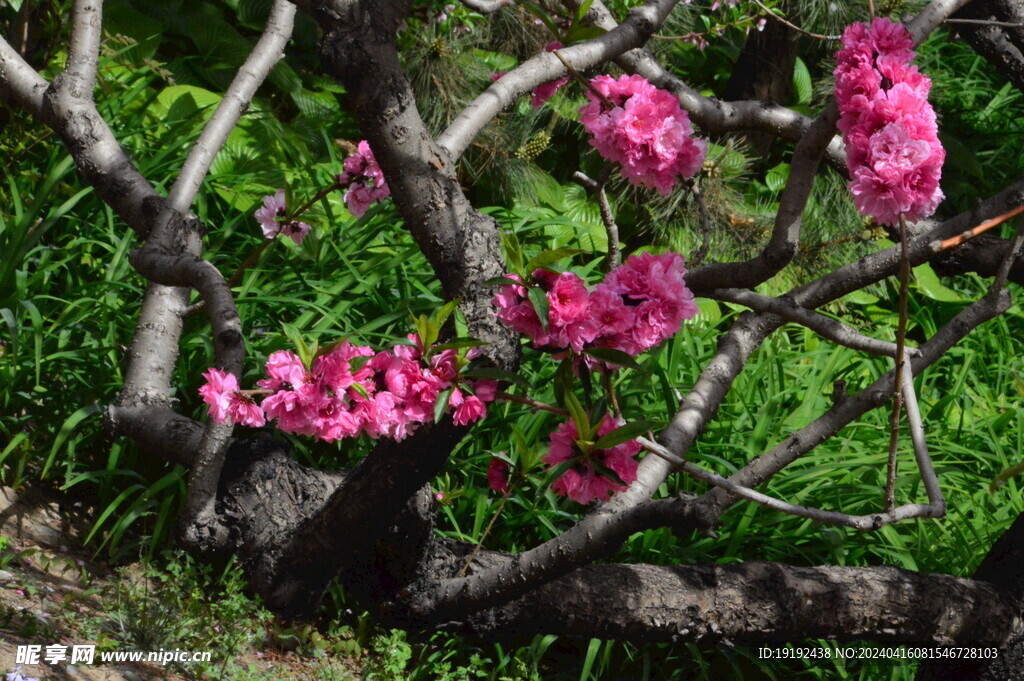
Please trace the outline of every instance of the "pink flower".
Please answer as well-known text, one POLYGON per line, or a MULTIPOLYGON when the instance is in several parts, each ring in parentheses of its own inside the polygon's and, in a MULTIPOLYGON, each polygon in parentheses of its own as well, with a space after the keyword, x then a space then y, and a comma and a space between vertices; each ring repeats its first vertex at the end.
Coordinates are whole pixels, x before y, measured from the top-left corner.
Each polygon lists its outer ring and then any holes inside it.
POLYGON ((493 490, 507 495, 509 491, 510 465, 505 461, 492 455, 486 475, 490 487, 493 490))
POLYGON ((252 427, 261 427, 265 425, 266 421, 264 413, 251 397, 234 391, 229 398, 228 405, 228 417, 231 422, 242 425, 252 427))
POLYGON ((239 387, 237 379, 234 375, 217 368, 211 368, 201 375, 207 380, 199 390, 204 402, 209 405, 209 414, 218 424, 227 422, 231 406, 232 395, 238 391, 239 387))
POLYGON ((357 145, 357 152, 343 161, 344 172, 335 177, 335 181, 346 191, 343 198, 350 213, 355 217, 362 217, 372 203, 382 201, 390 195, 390 189, 368 143, 364 140, 357 145))
POLYGON ((706 142, 694 137, 688 114, 680 108, 678 99, 670 93, 656 88, 640 75, 623 75, 617 80, 607 76, 598 76, 591 81, 592 87, 603 95, 603 99, 591 91, 586 92, 590 103, 581 109, 581 122, 591 135, 591 143, 604 158, 620 164, 623 176, 635 185, 655 189, 664 195, 669 193, 680 177, 692 177, 702 166, 707 150, 706 142))
MULTIPOLYGON (((558 89, 569 81, 569 75, 565 77, 543 84, 533 90, 531 98, 531 106, 535 109, 540 107, 556 93, 558 89)), ((558 41, 552 41, 546 45, 545 50, 548 52, 553 52, 563 47, 562 43, 558 41)))
POLYGON ((275 391, 285 387, 298 387, 311 382, 311 378, 300 358, 292 351, 276 351, 270 355, 266 363, 265 368, 267 379, 262 379, 256 383, 262 389, 275 391))
POLYGON ((472 388, 476 396, 483 402, 493 402, 496 397, 498 385, 497 381, 493 379, 478 379, 472 384, 472 388))
POLYGON ((912 222, 932 214, 943 197, 939 184, 945 153, 938 139, 935 114, 927 99, 931 82, 910 63, 914 55, 912 39, 904 26, 878 17, 870 24, 853 24, 843 35, 843 48, 837 53, 836 94, 841 116, 838 126, 843 133, 847 148, 847 163, 851 178, 849 188, 859 211, 886 225, 896 225, 901 215, 912 222))
MULTIPOLYGON (((605 450, 593 450, 585 456, 575 443, 579 435, 575 423, 571 421, 562 424, 550 435, 551 445, 543 461, 549 465, 549 471, 564 461, 573 461, 573 465, 552 485, 552 490, 581 504, 588 504, 595 500, 607 500, 614 492, 624 490, 624 486, 598 473, 592 462, 597 462, 616 473, 622 481, 628 484, 636 480, 638 463, 635 458, 640 449, 639 443, 633 440, 605 450)), ((616 423, 609 413, 605 418, 598 430, 598 438, 616 429, 616 423)))
POLYGON ((263 196, 263 207, 257 210, 254 215, 261 226, 265 238, 272 239, 281 231, 281 222, 287 215, 284 189, 279 189, 272 195, 263 196))
MULTIPOLYGON (((453 422, 459 426, 467 425, 480 419, 486 415, 486 407, 479 397, 472 395, 464 395, 455 409, 453 416, 453 422)), ((458 391, 453 391, 453 394, 458 391)))
POLYGON ((303 222, 292 220, 281 225, 281 233, 291 238, 296 245, 300 245, 312 227, 308 224, 303 222))

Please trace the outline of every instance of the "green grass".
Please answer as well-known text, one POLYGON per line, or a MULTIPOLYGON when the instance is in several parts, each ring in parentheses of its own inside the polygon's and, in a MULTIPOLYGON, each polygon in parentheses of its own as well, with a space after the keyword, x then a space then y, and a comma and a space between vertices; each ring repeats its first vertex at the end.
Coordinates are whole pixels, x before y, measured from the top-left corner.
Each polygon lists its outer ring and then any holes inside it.
MULTIPOLYGON (((22 116, 11 116, 0 144, 4 165, 0 196, 0 478, 6 486, 51 486, 97 509, 88 547, 116 562, 148 555, 167 568, 176 561, 160 557, 184 494, 185 472, 104 433, 101 412, 117 395, 144 285, 127 260, 136 238, 81 182, 55 138, 22 116)), ((949 507, 947 520, 905 522, 870 534, 825 527, 739 502, 725 514, 718 538, 678 537, 663 529, 630 537, 614 560, 663 564, 766 559, 798 564, 881 565, 967 575, 1024 506, 1018 478, 991 492, 989 482, 1019 461, 1024 441, 1024 316, 1017 307, 969 336, 917 381, 928 441, 949 507)), ((289 345, 282 323, 324 343, 347 337, 380 349, 409 332, 409 313, 428 313, 441 303, 440 289, 390 203, 353 220, 336 194, 314 208, 315 233, 299 248, 282 239, 244 276, 236 298, 249 340, 246 384, 254 382, 267 355, 289 345)), ((758 679, 911 680, 912 664, 759 660, 756 650, 677 645, 640 647, 596 640, 578 642, 542 636, 502 646, 443 634, 407 636, 377 628, 339 589, 333 589, 318 627, 279 632, 313 655, 321 644, 346 654, 363 654, 377 677, 512 680, 758 679)), ((270 94, 258 98, 216 162, 194 208, 209 229, 208 254, 230 275, 261 240, 251 213, 263 194, 285 184, 298 200, 310 196, 341 168, 336 137, 356 135, 353 119, 328 103, 338 87, 309 76, 315 60, 301 60, 275 71, 270 94)), ((165 191, 216 101, 224 69, 216 49, 191 55, 187 26, 174 24, 158 50, 129 12, 116 18, 117 30, 135 40, 106 45, 99 84, 100 107, 142 172, 165 191)), ((693 460, 721 474, 732 472, 829 408, 833 382, 842 378, 855 393, 888 369, 887 361, 836 347, 797 327, 784 327, 759 348, 691 453, 693 460)), ((501 500, 487 489, 485 473, 492 452, 504 452, 525 471, 486 542, 488 548, 516 552, 553 537, 574 523, 585 510, 551 493, 538 462, 559 419, 512 404, 499 404, 459 447, 434 487, 445 491, 438 532, 478 542, 501 500)), ((1019 94, 1004 90, 984 63, 962 46, 933 39, 922 50, 922 68, 932 74, 944 129, 952 140, 972 140, 970 154, 951 142, 950 204, 962 206, 1019 174, 1019 94), (976 111, 956 103, 966 91, 976 111)), ((519 160, 486 171, 475 193, 497 205, 483 207, 522 242, 527 258, 549 247, 579 247, 575 270, 596 281, 604 239, 593 200, 556 176, 580 160, 578 133, 566 118, 553 127, 555 141, 537 160, 556 175, 519 160), (530 191, 509 192, 495 177, 528 178, 530 191)), ((773 479, 764 490, 788 501, 861 514, 880 508, 888 437, 886 410, 869 413, 773 479)), ((668 417, 714 352, 717 337, 738 314, 730 305, 709 305, 674 339, 639 360, 649 373, 623 370, 615 382, 628 416, 668 417)), ((807 221, 810 244, 790 285, 836 257, 882 246, 868 241, 838 179, 828 174, 814 194, 807 221)), ((754 179, 741 149, 723 146, 715 186, 720 207, 754 219, 749 229, 713 242, 715 248, 747 248, 777 201, 783 166, 754 179)), ((919 344, 985 289, 985 282, 968 276, 940 290, 924 271, 912 290, 910 337, 919 344)), ((213 355, 207 322, 199 314, 187 322, 174 382, 179 410, 198 419, 204 415, 196 388, 213 355)), ((894 337, 895 292, 890 282, 826 308, 876 338, 894 337)), ((623 191, 612 197, 626 227, 671 243, 692 243, 684 214, 659 232, 642 232, 654 214, 635 202, 650 198, 623 191)), ((329 470, 351 465, 366 451, 363 441, 325 446, 288 436, 301 462, 329 470)), ((536 387, 533 397, 553 403, 554 361, 528 353, 521 374, 536 387)), ((680 64, 707 65, 708 86, 720 81, 727 50, 700 55, 672 47, 680 64)), ((924 499, 906 444, 896 493, 900 501, 924 499)), ((228 20, 234 33, 249 36, 258 19, 245 1, 228 20)), ((551 123, 544 112, 501 134, 524 140, 551 123)), ((675 475, 658 492, 663 496, 707 487, 675 475)), ((555 101, 563 118, 573 114, 573 100, 555 101)), ((247 621, 255 612, 242 609, 223 617, 247 621)), ((57 50, 49 66, 49 76, 63 58, 57 50)), ((775 295, 787 288, 779 283, 764 288, 775 295)), ((138 607, 124 618, 146 619, 138 607)))

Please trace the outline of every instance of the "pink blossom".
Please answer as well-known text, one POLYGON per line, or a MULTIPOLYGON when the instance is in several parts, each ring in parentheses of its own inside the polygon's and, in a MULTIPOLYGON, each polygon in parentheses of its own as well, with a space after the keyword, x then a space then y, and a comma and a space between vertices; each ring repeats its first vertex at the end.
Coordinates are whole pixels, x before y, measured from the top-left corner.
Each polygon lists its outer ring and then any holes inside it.
MULTIPOLYGON (((585 456, 576 444, 579 434, 574 422, 562 423, 550 436, 551 443, 548 454, 542 460, 549 465, 549 471, 564 461, 573 461, 573 465, 552 485, 552 490, 581 504, 588 504, 595 500, 607 500, 614 492, 625 490, 624 486, 599 474, 594 467, 594 461, 613 471, 627 484, 636 480, 638 463, 635 458, 640 449, 639 443, 633 440, 605 450, 593 450, 585 456)), ((616 423, 609 413, 605 418, 598 430, 598 438, 616 429, 616 423)))
POLYGON ((491 402, 496 398, 498 385, 497 381, 493 379, 478 379, 473 383, 472 387, 475 394, 482 402, 491 402))
POLYGON ((931 82, 910 63, 914 55, 912 38, 904 26, 878 17, 870 25, 859 23, 848 27, 843 36, 843 48, 837 53, 836 94, 841 116, 838 126, 843 133, 847 149, 847 163, 851 178, 849 186, 855 205, 862 214, 871 216, 881 224, 895 225, 902 215, 911 222, 932 214, 943 197, 939 184, 945 153, 938 139, 935 113, 927 99, 931 82))
POLYGON ((343 161, 343 172, 334 178, 338 185, 346 190, 343 198, 350 213, 355 217, 362 217, 372 203, 382 201, 390 195, 390 189, 368 143, 364 140, 357 145, 357 152, 343 161))
POLYGON ((263 196, 263 207, 257 210, 254 215, 261 226, 265 238, 272 239, 281 231, 281 222, 287 215, 285 193, 284 189, 279 189, 272 195, 263 196))
POLYGON ((207 380, 199 390, 204 402, 209 405, 209 414, 218 424, 227 422, 231 406, 231 396, 239 390, 237 379, 234 375, 217 368, 211 368, 201 375, 207 380))
POLYGON ((667 195, 680 177, 691 177, 701 168, 707 149, 706 142, 694 137, 688 114, 680 108, 678 98, 668 92, 656 88, 640 75, 623 75, 617 80, 607 76, 598 76, 591 81, 593 88, 602 94, 603 98, 590 91, 586 92, 590 102, 581 109, 581 122, 591 135, 591 143, 604 158, 620 164, 623 176, 635 185, 654 189, 667 195))
POLYGON ((453 416, 453 420, 455 424, 460 426, 467 425, 482 418, 486 415, 486 407, 479 397, 472 395, 465 395, 455 409, 453 416))
POLYGON ((507 462, 500 458, 492 455, 488 468, 486 476, 492 490, 508 495, 509 491, 510 466, 507 462))
POLYGON ((312 380, 300 358, 292 351, 276 351, 270 355, 266 363, 265 368, 267 379, 262 379, 256 383, 262 389, 275 391, 287 386, 293 386, 297 387, 308 383, 312 380))
MULTIPOLYGON (((540 107, 554 95, 560 87, 566 84, 569 80, 569 75, 565 77, 543 84, 534 89, 531 96, 531 106, 535 109, 540 107)), ((546 45, 545 50, 548 52, 553 52, 563 47, 562 43, 558 41, 552 41, 546 45)))
POLYGON ((265 425, 266 421, 264 413, 251 397, 234 391, 229 398, 228 405, 228 418, 234 423, 250 427, 261 427, 265 425))
POLYGON ((312 227, 309 224, 295 220, 291 220, 282 224, 281 229, 281 233, 291 238, 296 245, 300 245, 312 227))

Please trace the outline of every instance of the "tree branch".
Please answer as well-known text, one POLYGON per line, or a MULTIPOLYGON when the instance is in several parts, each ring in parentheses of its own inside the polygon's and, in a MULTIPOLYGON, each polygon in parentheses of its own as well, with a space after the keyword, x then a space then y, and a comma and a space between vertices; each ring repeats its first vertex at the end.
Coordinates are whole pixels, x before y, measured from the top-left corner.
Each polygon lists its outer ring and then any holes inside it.
POLYGON ((609 564, 584 567, 513 602, 470 618, 463 629, 476 634, 511 635, 527 631, 579 638, 601 637, 631 640, 636 642, 689 641, 736 643, 785 642, 821 638, 843 641, 867 640, 888 643, 1001 645, 1019 631, 1018 610, 1011 592, 982 581, 906 571, 891 567, 796 567, 776 563, 745 562, 726 565, 662 566, 609 564))
POLYGON ((687 273, 687 283, 692 288, 752 288, 774 276, 792 261, 798 249, 802 216, 811 193, 818 168, 834 131, 839 114, 834 100, 815 121, 797 144, 793 154, 788 180, 781 196, 770 241, 756 257, 745 262, 708 264, 687 273))
MULTIPOLYGON (((708 298, 730 302, 746 306, 758 312, 775 314, 788 321, 807 327, 825 338, 845 347, 871 354, 892 357, 896 357, 897 349, 893 343, 864 336, 848 325, 802 307, 785 297, 775 298, 747 290, 731 289, 715 289, 704 294, 708 298)), ((916 349, 909 349, 912 355, 916 354, 916 349)))
MULTIPOLYGON (((543 52, 505 74, 464 109, 437 139, 437 144, 452 161, 459 159, 482 129, 499 113, 523 95, 540 85, 557 79, 565 74, 565 67, 559 57, 551 53, 543 52)), ((599 37, 559 50, 561 57, 575 69, 581 71, 616 57, 628 50, 642 45, 663 23, 679 0, 648 0, 644 5, 632 8, 626 21, 599 37)))

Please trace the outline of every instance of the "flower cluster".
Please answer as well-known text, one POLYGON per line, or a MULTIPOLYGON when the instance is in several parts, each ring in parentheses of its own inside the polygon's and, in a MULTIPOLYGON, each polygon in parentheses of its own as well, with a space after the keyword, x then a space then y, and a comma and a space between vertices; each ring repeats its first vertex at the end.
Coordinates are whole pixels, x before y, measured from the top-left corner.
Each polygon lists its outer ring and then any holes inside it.
MULTIPOLYGON (((615 492, 625 489, 623 485, 603 474, 602 470, 611 470, 626 484, 636 481, 638 464, 635 458, 641 447, 635 439, 604 450, 593 449, 585 454, 576 443, 579 433, 576 424, 571 421, 562 424, 550 436, 551 443, 548 454, 542 459, 552 469, 566 461, 572 461, 572 466, 551 486, 554 491, 581 504, 588 504, 595 500, 606 500, 615 492)), ((616 429, 615 419, 608 414, 596 432, 599 438, 616 429)))
POLYGON ((358 142, 357 153, 346 158, 343 163, 343 172, 334 179, 345 191, 344 200, 350 213, 357 218, 362 217, 372 203, 383 200, 390 196, 390 191, 380 168, 366 140, 358 142))
POLYGON ((655 189, 663 195, 669 193, 680 177, 693 177, 701 167, 707 151, 707 142, 693 137, 693 130, 687 113, 681 109, 677 97, 655 87, 643 77, 636 75, 623 75, 617 79, 603 75, 590 80, 594 91, 586 92, 590 102, 581 109, 581 123, 591 135, 590 142, 604 158, 620 164, 623 176, 635 185, 655 189))
POLYGON ((634 356, 658 344, 678 332, 683 319, 692 318, 698 310, 692 293, 684 283, 683 256, 673 253, 661 254, 642 253, 634 255, 607 275, 604 281, 591 291, 578 276, 570 272, 558 274, 540 268, 533 273, 533 284, 544 291, 548 304, 547 327, 543 325, 521 279, 514 274, 508 277, 520 283, 502 286, 496 297, 499 318, 513 329, 528 336, 537 347, 557 351, 569 348, 578 353, 590 347, 604 347, 620 350, 634 356))
POLYGON ((433 421, 438 400, 447 397, 446 413, 452 413, 455 424, 466 425, 486 415, 486 403, 495 399, 497 382, 489 379, 463 381, 459 374, 459 358, 456 350, 448 349, 434 354, 425 353, 418 336, 413 334, 408 337, 415 345, 400 345, 375 354, 371 348, 343 342, 315 358, 308 368, 295 353, 288 351, 273 352, 266 363, 266 378, 258 381, 259 391, 239 391, 236 378, 214 367, 203 375, 208 381, 199 389, 213 419, 258 427, 271 420, 284 432, 316 437, 329 442, 365 433, 372 438, 385 437, 400 441, 409 436, 420 424, 433 421), (266 395, 258 406, 248 394, 259 393, 266 395))
POLYGON ((288 219, 284 189, 278 189, 274 195, 263 196, 263 207, 257 210, 254 215, 261 226, 265 239, 272 239, 280 234, 290 237, 297 245, 301 243, 311 228, 309 224, 293 219, 288 219))
POLYGON ((843 133, 847 149, 847 164, 852 179, 849 186, 858 210, 884 225, 897 225, 901 213, 912 222, 932 214, 943 197, 939 184, 945 153, 937 136, 936 116, 927 98, 932 83, 910 63, 914 57, 913 42, 906 28, 885 18, 876 18, 872 23, 856 23, 847 28, 842 39, 843 48, 837 53, 836 96, 841 116, 838 126, 843 133))

